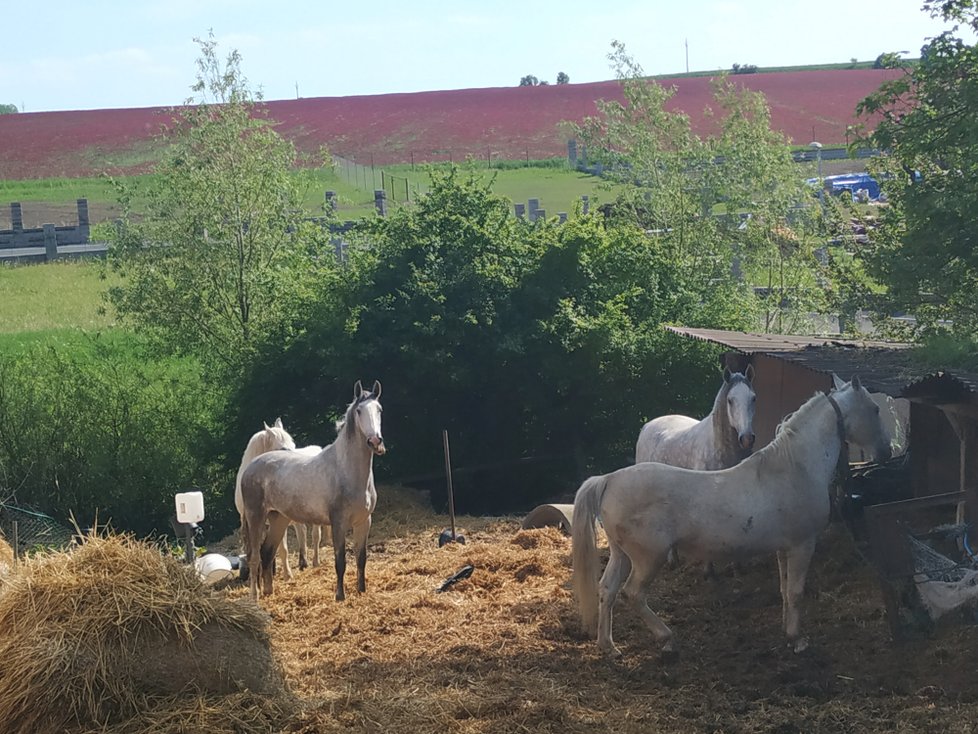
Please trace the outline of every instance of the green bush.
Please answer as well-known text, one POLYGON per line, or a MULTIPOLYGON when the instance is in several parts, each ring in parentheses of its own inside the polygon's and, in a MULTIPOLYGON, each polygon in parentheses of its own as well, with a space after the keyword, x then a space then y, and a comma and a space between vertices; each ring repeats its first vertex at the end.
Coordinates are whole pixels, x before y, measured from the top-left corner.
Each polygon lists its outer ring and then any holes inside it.
POLYGON ((668 337, 660 324, 678 321, 743 327, 732 309, 739 302, 730 286, 716 285, 700 293, 692 290, 688 269, 678 266, 669 252, 634 226, 607 227, 600 218, 586 217, 561 225, 552 222, 531 224, 511 216, 506 202, 493 196, 485 185, 452 172, 434 176, 430 192, 415 205, 361 226, 345 273, 322 289, 295 339, 268 345, 235 400, 240 432, 263 417, 281 413, 300 442, 328 443, 334 438, 331 422, 350 398, 353 381, 380 379, 384 385, 384 433, 390 452, 375 465, 381 477, 431 475, 436 504, 444 497, 441 431, 450 431, 457 501, 460 511, 495 512, 529 507, 541 498, 570 492, 585 474, 617 468, 629 462, 640 426, 650 417, 679 409, 706 412, 717 380, 715 353, 710 347, 668 337), (468 473, 464 467, 494 467, 468 473))
MULTIPOLYGON (((0 485, 3 497, 45 512, 65 521, 72 513, 81 525, 111 522, 114 527, 141 534, 168 529, 168 517, 173 511, 173 494, 198 484, 208 483, 206 457, 212 452, 216 398, 203 389, 199 367, 189 359, 150 359, 132 337, 117 335, 68 340, 38 340, 21 349, 5 349, 0 356, 0 485)), ((208 505, 223 506, 232 500, 208 498, 208 505)))

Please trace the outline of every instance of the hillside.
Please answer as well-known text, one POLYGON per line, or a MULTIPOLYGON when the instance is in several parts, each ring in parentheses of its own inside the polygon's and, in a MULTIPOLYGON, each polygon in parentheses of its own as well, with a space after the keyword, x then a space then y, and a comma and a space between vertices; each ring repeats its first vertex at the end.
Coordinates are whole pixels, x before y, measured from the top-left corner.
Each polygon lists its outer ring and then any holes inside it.
MULTIPOLYGON (((566 154, 566 134, 561 131, 561 121, 578 121, 595 113, 597 99, 622 99, 617 81, 583 84, 475 89, 348 97, 327 97, 266 102, 269 116, 278 122, 279 133, 294 140, 300 151, 314 153, 325 144, 335 153, 367 163, 384 164, 487 157, 488 152, 500 159, 543 158, 566 154)), ((136 109, 27 113, 0 116, 0 179, 75 177, 102 173, 130 174, 148 171, 156 157, 155 135, 172 120, 173 111, 164 107, 136 109)), ((856 123, 855 106, 895 71, 869 69, 836 69, 761 73, 731 77, 735 81, 767 95, 773 126, 799 145, 816 139, 827 145, 844 143, 847 125, 856 123)), ((677 89, 669 107, 689 114, 697 131, 706 132, 711 122, 703 110, 711 104, 711 76, 690 76, 658 80, 677 89)))

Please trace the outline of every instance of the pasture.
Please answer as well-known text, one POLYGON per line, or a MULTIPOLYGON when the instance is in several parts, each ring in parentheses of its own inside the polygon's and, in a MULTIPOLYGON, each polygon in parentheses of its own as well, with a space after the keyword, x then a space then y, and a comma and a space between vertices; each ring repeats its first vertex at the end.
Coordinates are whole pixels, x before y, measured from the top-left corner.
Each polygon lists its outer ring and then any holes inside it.
MULTIPOLYGON (((9 202, 22 202, 25 227, 38 227, 46 223, 73 224, 76 218, 75 201, 87 197, 92 224, 111 220, 121 215, 115 189, 107 178, 51 179, 0 181, 0 229, 10 228, 9 202)), ((488 169, 484 161, 480 164, 459 164, 463 171, 470 170, 484 182, 491 182, 494 193, 516 202, 526 203, 529 198, 538 198, 550 217, 562 210, 573 216, 582 195, 588 195, 593 205, 613 199, 614 195, 599 178, 562 167, 510 167, 488 169)), ((374 190, 381 187, 381 169, 365 166, 355 175, 338 162, 334 169, 300 169, 295 172, 305 210, 310 217, 322 215, 325 190, 336 191, 339 206, 336 215, 344 221, 374 214, 374 190)), ((427 189, 428 176, 426 166, 397 165, 383 168, 402 182, 406 180, 412 196, 427 189)), ((119 178, 134 187, 133 208, 137 212, 146 204, 146 192, 155 179, 151 174, 119 178)), ((397 200, 389 199, 391 207, 404 200, 403 194, 397 200)))
POLYGON ((0 266, 0 334, 15 334, 23 332, 38 332, 57 329, 73 329, 96 330, 113 326, 114 320, 103 308, 101 294, 109 284, 100 278, 100 267, 95 263, 71 262, 58 262, 40 266, 19 267, 0 266))

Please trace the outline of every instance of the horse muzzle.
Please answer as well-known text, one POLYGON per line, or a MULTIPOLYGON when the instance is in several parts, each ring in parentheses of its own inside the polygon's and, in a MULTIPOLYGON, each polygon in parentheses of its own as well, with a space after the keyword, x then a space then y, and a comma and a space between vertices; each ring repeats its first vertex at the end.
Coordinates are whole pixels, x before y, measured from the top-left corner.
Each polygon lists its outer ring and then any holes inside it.
POLYGON ((382 436, 374 436, 367 439, 367 443, 376 456, 383 456, 386 452, 386 448, 382 436))
POLYGON ((740 435, 739 440, 741 447, 745 450, 752 450, 755 442, 755 434, 750 433, 740 435))

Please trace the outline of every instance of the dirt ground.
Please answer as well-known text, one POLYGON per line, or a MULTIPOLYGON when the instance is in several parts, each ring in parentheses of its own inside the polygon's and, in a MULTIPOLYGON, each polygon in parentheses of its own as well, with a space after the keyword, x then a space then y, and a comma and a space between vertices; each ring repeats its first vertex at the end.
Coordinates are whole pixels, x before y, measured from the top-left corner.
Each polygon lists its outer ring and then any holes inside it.
MULTIPOLYGON (((614 636, 624 655, 615 661, 601 656, 594 642, 581 636, 568 584, 570 540, 555 528, 521 531, 517 518, 461 518, 459 525, 468 543, 437 548, 437 539, 448 519, 428 513, 415 495, 407 490, 382 488, 369 550, 366 594, 355 594, 354 563, 347 570, 347 602, 335 603, 333 563, 324 548, 324 564, 280 583, 263 605, 272 615, 273 645, 301 707, 284 731, 473 732, 978 732, 977 626, 957 612, 931 634, 898 645, 891 642, 875 577, 843 526, 831 526, 822 537, 810 577, 806 626, 812 646, 798 655, 784 647, 775 559, 763 559, 741 568, 721 568, 717 580, 705 580, 698 566, 665 570, 650 602, 677 634, 682 649, 678 661, 663 660, 650 633, 632 611, 618 604, 614 636), (475 567, 471 576, 439 594, 438 585, 468 563, 475 567)), ((245 588, 230 588, 230 596, 246 596, 245 588)))

